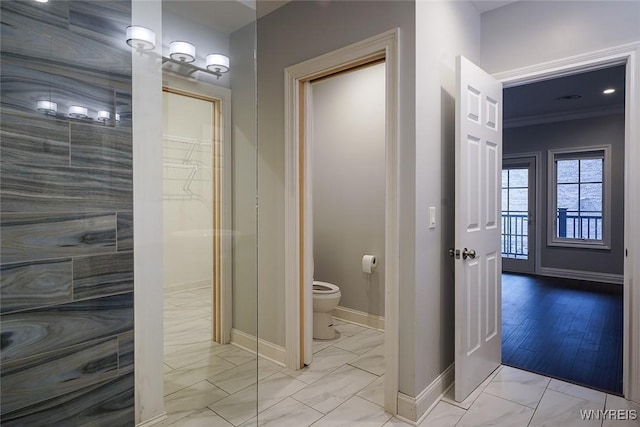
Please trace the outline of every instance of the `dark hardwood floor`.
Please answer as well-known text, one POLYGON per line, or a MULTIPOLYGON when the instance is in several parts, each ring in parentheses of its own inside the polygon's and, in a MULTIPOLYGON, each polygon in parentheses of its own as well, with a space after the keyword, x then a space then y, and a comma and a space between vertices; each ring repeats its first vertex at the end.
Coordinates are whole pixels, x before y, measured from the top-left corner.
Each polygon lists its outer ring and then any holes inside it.
POLYGON ((518 274, 502 273, 502 359, 504 364, 620 395, 622 394, 622 355, 623 309, 622 286, 518 274))

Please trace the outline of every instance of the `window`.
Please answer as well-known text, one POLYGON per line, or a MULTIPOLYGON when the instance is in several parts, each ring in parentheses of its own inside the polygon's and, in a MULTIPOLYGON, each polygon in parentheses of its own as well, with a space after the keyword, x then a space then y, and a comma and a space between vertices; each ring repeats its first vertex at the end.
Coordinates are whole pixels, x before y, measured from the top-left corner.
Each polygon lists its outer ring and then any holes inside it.
POLYGON ((529 233, 528 229, 529 213, 529 167, 508 166, 502 169, 502 225, 501 229, 502 249, 502 258, 524 259, 528 259, 529 251, 529 233))
POLYGON ((550 188, 549 207, 549 245, 573 246, 608 247, 610 226, 608 202, 609 168, 609 146, 568 151, 564 150, 550 150, 549 155, 550 188))

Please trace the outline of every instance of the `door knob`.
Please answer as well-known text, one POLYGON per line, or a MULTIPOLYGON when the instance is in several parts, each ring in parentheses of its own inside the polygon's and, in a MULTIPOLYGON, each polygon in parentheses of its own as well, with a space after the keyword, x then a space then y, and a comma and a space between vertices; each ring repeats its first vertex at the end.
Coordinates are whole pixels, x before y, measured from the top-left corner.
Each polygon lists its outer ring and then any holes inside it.
POLYGON ((469 250, 466 248, 464 248, 462 252, 462 256, 464 260, 468 259, 466 258, 475 259, 476 255, 476 251, 472 249, 470 250, 469 250))

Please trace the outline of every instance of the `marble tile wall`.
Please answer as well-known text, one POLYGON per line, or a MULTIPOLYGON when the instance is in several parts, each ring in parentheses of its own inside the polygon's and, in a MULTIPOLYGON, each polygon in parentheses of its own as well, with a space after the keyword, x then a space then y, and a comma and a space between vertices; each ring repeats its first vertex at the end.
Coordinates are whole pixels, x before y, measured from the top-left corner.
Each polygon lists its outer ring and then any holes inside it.
POLYGON ((1 1, 0 58, 2 65, 0 78, 0 424, 4 425, 134 425, 133 207, 131 109, 131 53, 124 41, 124 31, 131 21, 131 1, 52 1, 45 3, 26 1, 1 1), (35 110, 40 98, 56 102, 59 110, 53 115, 35 110), (87 106, 89 117, 80 119, 67 116, 69 105, 87 106), (112 119, 118 113, 121 121, 96 122, 95 118, 98 110, 110 111, 112 119))

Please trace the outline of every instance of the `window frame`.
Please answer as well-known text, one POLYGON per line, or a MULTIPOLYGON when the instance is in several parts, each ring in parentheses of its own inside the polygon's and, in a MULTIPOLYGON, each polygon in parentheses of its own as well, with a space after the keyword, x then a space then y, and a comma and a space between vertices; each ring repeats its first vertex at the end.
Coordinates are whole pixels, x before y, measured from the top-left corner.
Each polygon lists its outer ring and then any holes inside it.
POLYGON ((547 240, 547 246, 599 249, 607 250, 611 249, 611 144, 585 147, 577 147, 548 150, 548 167, 547 240), (573 154, 578 159, 589 158, 589 153, 600 153, 604 153, 602 177, 602 236, 600 240, 557 237, 557 176, 556 163, 557 157, 566 157, 573 154))

